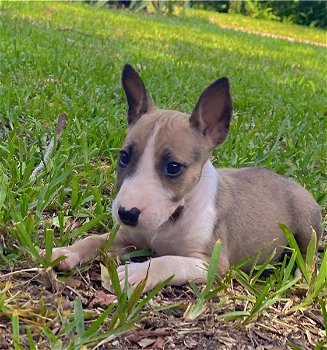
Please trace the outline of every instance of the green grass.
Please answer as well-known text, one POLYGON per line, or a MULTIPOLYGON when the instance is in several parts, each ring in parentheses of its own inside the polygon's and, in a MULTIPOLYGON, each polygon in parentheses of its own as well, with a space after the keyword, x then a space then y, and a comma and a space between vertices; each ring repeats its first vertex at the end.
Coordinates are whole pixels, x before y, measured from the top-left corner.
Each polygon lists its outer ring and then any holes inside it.
MULTIPOLYGON (((120 83, 120 72, 126 61, 138 69, 155 101, 160 107, 190 112, 202 90, 218 77, 226 76, 230 77, 234 101, 234 116, 229 137, 223 146, 214 152, 214 165, 224 167, 264 166, 294 179, 310 190, 324 210, 326 206, 326 100, 326 49, 318 46, 265 37, 223 29, 209 21, 213 17, 229 26, 267 32, 324 44, 325 32, 276 23, 260 21, 216 14, 206 14, 199 11, 185 17, 169 17, 92 8, 86 5, 62 3, 10 3, 0 2, 0 230, 0 264, 3 273, 23 268, 36 267, 44 260, 38 253, 38 247, 46 247, 48 257, 53 246, 67 245, 82 234, 108 232, 113 227, 109 209, 114 196, 115 160, 126 130, 126 102, 120 83), (31 173, 43 158, 46 145, 54 134, 57 117, 65 111, 68 116, 68 124, 46 168, 34 182, 29 180, 31 173)), ((80 304, 75 303, 75 315, 67 316, 58 338, 40 321, 42 331, 51 344, 59 344, 66 335, 75 332, 77 338, 69 343, 72 348, 86 339, 83 323, 92 318, 99 329, 106 322, 99 314, 83 315, 80 304)), ((16 305, 7 295, 11 287, 0 280, 0 315, 12 319, 12 331, 15 347, 19 349, 19 327, 29 324, 26 307, 16 305)), ((260 311, 269 290, 254 289, 253 310, 245 312, 250 319, 260 311)), ((202 293, 195 289, 200 301, 200 309, 212 294, 208 288, 202 293)), ((112 335, 125 331, 126 322, 111 325, 112 335)), ((253 288, 243 275, 236 276, 249 288, 253 288)), ((30 343, 34 341, 29 328, 25 327, 30 343)), ((288 278, 274 287, 279 288, 289 282, 288 278)), ((126 306, 131 295, 123 294, 126 306)), ((47 314, 40 305, 38 312, 47 314)), ((115 312, 113 307, 107 313, 115 312)))
MULTIPOLYGON (((316 44, 327 45, 327 35, 325 30, 314 29, 309 27, 291 24, 292 23, 285 23, 281 24, 280 22, 270 20, 256 19, 241 15, 233 15, 213 12, 209 14, 205 11, 197 10, 194 15, 201 18, 205 21, 209 21, 210 23, 214 23, 219 26, 233 28, 237 30, 251 31, 260 33, 264 33, 302 41, 307 41, 316 44)), ((192 11, 189 15, 192 16, 192 11)))

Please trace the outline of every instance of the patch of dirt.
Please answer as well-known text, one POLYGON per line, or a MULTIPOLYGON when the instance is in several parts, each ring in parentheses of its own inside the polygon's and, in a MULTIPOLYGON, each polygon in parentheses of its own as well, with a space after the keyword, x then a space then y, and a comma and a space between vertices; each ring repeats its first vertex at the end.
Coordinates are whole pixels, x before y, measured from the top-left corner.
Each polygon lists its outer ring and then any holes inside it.
MULTIPOLYGON (((266 350, 289 349, 287 342, 289 341, 303 349, 312 349, 318 341, 322 341, 325 335, 323 328, 323 319, 318 305, 313 305, 303 313, 299 311, 289 314, 285 311, 285 303, 276 303, 251 324, 243 326, 238 322, 225 322, 219 319, 220 314, 230 311, 241 310, 243 306, 232 302, 216 306, 222 300, 218 297, 208 304, 206 311, 195 321, 185 321, 184 314, 187 305, 194 300, 194 296, 189 287, 172 287, 168 286, 154 299, 146 309, 150 315, 139 323, 136 329, 123 334, 98 349, 164 349, 168 350, 177 349, 227 349, 259 349, 266 350), (176 308, 164 311, 154 311, 159 308, 171 307, 172 304, 177 304, 176 308)), ((33 270, 19 273, 8 278, 5 284, 0 282, 0 289, 8 288, 7 297, 8 316, 12 307, 16 309, 22 323, 30 325, 34 338, 40 349, 49 349, 48 341, 38 325, 46 325, 56 334, 61 327, 60 315, 66 315, 74 309, 74 298, 80 297, 85 311, 89 311, 87 324, 97 317, 105 307, 113 301, 112 296, 102 289, 98 264, 94 263, 92 267, 76 276, 68 278, 64 284, 59 283, 55 275, 51 273, 36 277, 37 273, 33 270)), ((0 319, 0 349, 13 349, 11 320, 2 311, 0 319)), ((19 338, 23 346, 28 348, 27 337, 24 335, 19 338)), ((234 292, 246 294, 240 285, 234 285, 234 292)), ((293 296, 294 304, 300 300, 297 296, 293 296)))
MULTIPOLYGON (((317 305, 312 305, 311 309, 304 312, 296 312, 289 314, 283 311, 285 304, 276 304, 252 323, 244 327, 238 322, 225 322, 219 319, 219 315, 226 312, 237 310, 237 306, 230 304, 217 307, 219 299, 215 302, 208 303, 208 309, 196 321, 185 321, 183 316, 185 309, 179 309, 167 312, 152 312, 149 318, 143 321, 138 329, 122 336, 112 342, 112 349, 141 349, 140 339, 151 339, 155 342, 147 349, 220 349, 224 350, 231 349, 276 349, 290 349, 288 341, 304 349, 312 349, 318 341, 322 341, 324 336, 322 315, 317 305)), ((184 303, 192 301, 193 297, 187 287, 179 288, 168 287, 157 297, 154 303, 163 304, 174 302, 184 303)), ((235 286, 239 291, 245 293, 240 286, 235 286)))
MULTIPOLYGON (((227 292, 229 296, 249 295, 236 281, 227 291, 211 300, 199 318, 193 321, 186 320, 184 314, 188 304, 195 301, 193 293, 189 286, 177 287, 168 286, 151 301, 144 311, 149 315, 136 325, 135 329, 110 340, 96 349, 113 349, 117 350, 130 349, 146 349, 161 350, 194 349, 198 350, 207 349, 272 350, 291 349, 290 343, 304 350, 314 348, 317 343, 327 339, 320 306, 314 303, 304 311, 290 312, 290 308, 300 302, 302 295, 288 295, 287 301, 276 303, 261 313, 259 317, 246 326, 237 321, 224 322, 220 315, 233 311, 244 311, 247 302, 226 297, 227 292)), ((46 325, 57 337, 65 322, 73 320, 74 301, 77 297, 81 300, 85 313, 85 327, 87 328, 115 299, 109 292, 102 288, 99 262, 96 261, 82 270, 70 275, 57 275, 53 270, 45 271, 35 268, 12 271, 4 269, 0 270, 0 350, 14 349, 11 318, 13 314, 18 314, 22 333, 19 338, 23 348, 29 349, 25 326, 28 326, 39 349, 50 349, 49 342, 42 329, 46 325)), ((71 334, 59 337, 64 343, 69 341, 71 334)), ((322 245, 326 244, 327 236, 325 231, 322 245)), ((21 266, 28 266, 27 261, 21 261, 21 266)), ((317 349, 327 349, 327 343, 317 349)), ((109 317, 104 326, 108 326, 110 319, 109 317)))

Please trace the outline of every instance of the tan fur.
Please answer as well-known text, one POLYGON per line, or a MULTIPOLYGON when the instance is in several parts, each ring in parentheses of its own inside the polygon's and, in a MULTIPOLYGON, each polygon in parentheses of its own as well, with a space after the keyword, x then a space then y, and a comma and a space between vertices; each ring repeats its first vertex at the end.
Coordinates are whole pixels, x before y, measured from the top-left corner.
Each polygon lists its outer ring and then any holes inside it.
POLYGON ((303 254, 305 254, 313 227, 320 238, 321 232, 321 223, 320 210, 313 198, 304 188, 294 182, 266 169, 260 168, 247 168, 243 169, 219 169, 220 184, 217 194, 217 214, 220 219, 215 228, 214 237, 221 239, 224 247, 224 254, 230 266, 255 253, 272 241, 258 262, 262 262, 273 249, 277 248, 277 258, 287 243, 277 224, 278 221, 287 225, 294 234, 303 254))
MULTIPOLYGON (((131 154, 131 160, 127 167, 117 169, 117 183, 118 193, 113 204, 113 216, 122 225, 112 247, 119 249, 132 246, 136 248, 152 248, 157 256, 150 262, 128 264, 128 281, 132 286, 141 281, 149 271, 146 291, 173 274, 172 284, 184 284, 190 279, 201 281, 206 280, 206 271, 203 263, 209 261, 215 241, 220 239, 223 245, 219 269, 222 274, 233 265, 263 249, 259 260, 259 264, 276 248, 278 257, 287 243, 276 222, 284 222, 292 231, 304 255, 313 229, 321 236, 321 216, 319 207, 312 197, 303 187, 271 171, 260 168, 230 169, 215 169, 209 159, 211 150, 227 137, 231 108, 228 81, 224 78, 210 85, 201 96, 190 118, 184 113, 157 109, 150 100, 142 82, 136 72, 129 67, 123 74, 123 83, 129 103, 129 129, 122 149, 131 154), (132 227, 121 223, 118 213, 119 207, 141 209, 137 225, 132 227), (182 175, 172 179, 165 174, 165 156, 184 165, 182 175), (180 207, 184 208, 177 219, 173 215, 180 207)), ((106 240, 106 235, 85 238, 71 246, 54 250, 53 259, 64 254, 67 258, 58 267, 64 270, 68 270, 95 257, 106 240)), ((122 286, 125 278, 125 267, 119 267, 118 272, 122 286)))

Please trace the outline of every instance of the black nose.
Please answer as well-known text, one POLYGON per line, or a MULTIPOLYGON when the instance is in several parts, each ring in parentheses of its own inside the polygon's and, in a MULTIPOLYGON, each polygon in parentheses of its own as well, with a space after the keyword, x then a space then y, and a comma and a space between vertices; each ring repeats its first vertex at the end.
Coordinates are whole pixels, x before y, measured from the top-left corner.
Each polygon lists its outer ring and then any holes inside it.
POLYGON ((118 214, 121 220, 124 224, 132 226, 136 226, 138 221, 138 217, 139 217, 141 211, 138 208, 134 207, 129 210, 127 210, 123 207, 119 207, 118 214))

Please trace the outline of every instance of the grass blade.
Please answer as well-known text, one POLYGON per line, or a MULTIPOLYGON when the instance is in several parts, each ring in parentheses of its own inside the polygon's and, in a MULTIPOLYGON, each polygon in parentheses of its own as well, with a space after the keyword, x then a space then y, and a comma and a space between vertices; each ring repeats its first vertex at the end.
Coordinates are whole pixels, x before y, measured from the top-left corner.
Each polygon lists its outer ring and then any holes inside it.
POLYGON ((324 255, 320 268, 319 272, 317 276, 313 282, 313 285, 309 286, 309 293, 306 298, 302 301, 298 308, 303 308, 311 304, 313 300, 317 298, 318 296, 322 291, 327 289, 327 245, 324 250, 324 255))
POLYGON ((198 299, 203 299, 203 294, 202 296, 201 292, 198 287, 195 283, 194 281, 190 281, 189 283, 195 295, 198 299))
POLYGON ((37 346, 33 338, 32 333, 30 328, 27 328, 26 331, 28 340, 29 350, 37 350, 37 346))
POLYGON ((18 314, 16 310, 14 310, 14 311, 11 318, 12 319, 12 323, 13 341, 15 350, 23 350, 23 349, 20 343, 20 339, 19 328, 20 330, 19 323, 19 318, 18 314))
POLYGON ((291 274, 294 269, 295 264, 296 260, 296 257, 297 253, 293 250, 292 249, 292 254, 290 259, 287 265, 288 266, 284 268, 282 267, 283 274, 282 285, 284 285, 288 280, 291 275, 291 274))
MULTIPOLYGON (((267 283, 258 296, 255 303, 252 308, 250 312, 250 316, 248 316, 252 318, 255 316, 262 306, 263 303, 271 287, 270 283, 267 283)), ((249 320, 249 318, 245 320, 245 321, 249 320)))
POLYGON ((236 270, 235 273, 235 279, 245 288, 254 295, 257 296, 261 295, 260 294, 260 292, 253 286, 250 283, 244 276, 243 278, 243 272, 236 270))
POLYGON ((75 298, 74 303, 74 316, 76 332, 79 337, 82 337, 85 332, 84 319, 84 313, 82 303, 80 299, 81 298, 75 298))
POLYGON ((170 276, 170 277, 161 282, 154 288, 141 300, 139 302, 131 313, 130 319, 139 313, 148 302, 156 295, 166 286, 168 285, 171 280, 172 280, 173 276, 170 276))
POLYGON ((260 267, 258 271, 255 275, 251 280, 251 284, 255 283, 260 277, 267 267, 271 262, 276 253, 276 249, 274 249, 271 254, 267 257, 260 267))
POLYGON ((97 333, 101 326, 105 321, 113 310, 115 306, 115 304, 111 304, 90 326, 84 333, 83 336, 84 339, 86 339, 97 333))
POLYGON ((232 321, 236 319, 245 317, 250 315, 250 312, 248 311, 231 311, 233 312, 228 312, 224 314, 220 315, 217 316, 218 319, 224 319, 226 321, 232 321))
POLYGON ((327 314, 326 301, 324 299, 321 299, 320 298, 319 303, 321 307, 324 322, 324 326, 326 333, 327 331, 327 314))
POLYGON ((53 239, 54 233, 53 235, 53 230, 49 229, 46 229, 45 232, 45 266, 46 268, 51 261, 52 252, 53 248, 53 239))
POLYGON ((119 299, 121 298, 122 292, 120 284, 118 275, 117 270, 116 264, 113 258, 108 258, 106 266, 108 271, 114 293, 117 297, 119 299))
POLYGON ((271 295, 273 296, 277 296, 282 294, 287 291, 300 280, 301 280, 301 276, 295 278, 289 282, 285 284, 275 292, 271 295))
POLYGON ((195 304, 189 304, 189 305, 184 314, 184 318, 189 321, 192 321, 199 317, 206 309, 205 301, 202 297, 200 300, 199 298, 195 304))
POLYGON ((293 234, 289 228, 285 225, 284 224, 279 222, 278 224, 281 230, 288 242, 290 246, 296 253, 296 260, 299 267, 305 280, 309 283, 310 279, 303 257, 296 241, 293 234))
POLYGON ((92 193, 96 202, 95 214, 98 215, 102 214, 104 213, 104 209, 102 205, 102 197, 100 192, 98 188, 97 187, 93 187, 92 189, 92 193))
POLYGON ((153 250, 149 249, 139 249, 125 254, 120 257, 120 262, 124 264, 125 263, 129 260, 133 258, 142 257, 150 257, 154 254, 153 250))
POLYGON ((309 273, 309 276, 311 276, 314 270, 315 266, 315 255, 317 247, 317 235, 315 231, 313 229, 310 241, 307 248, 306 257, 306 263, 307 269, 309 273))
POLYGON ((100 215, 96 217, 95 217, 88 222, 83 225, 71 233, 71 237, 74 238, 76 238, 83 234, 89 230, 93 227, 100 223, 100 222, 108 216, 106 215, 108 214, 104 213, 100 215))
POLYGON ((222 244, 220 240, 217 240, 214 247, 208 268, 208 273, 206 285, 203 293, 205 296, 208 292, 209 293, 215 279, 216 273, 217 275, 219 261, 222 247, 222 244))
POLYGON ((73 176, 72 178, 71 185, 71 206, 72 210, 75 210, 77 208, 79 201, 79 185, 77 176, 73 176))

